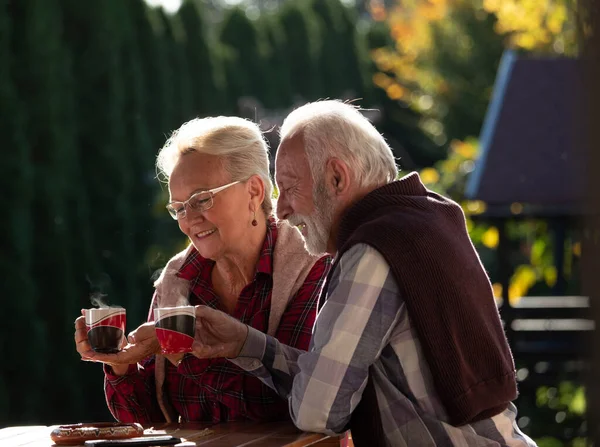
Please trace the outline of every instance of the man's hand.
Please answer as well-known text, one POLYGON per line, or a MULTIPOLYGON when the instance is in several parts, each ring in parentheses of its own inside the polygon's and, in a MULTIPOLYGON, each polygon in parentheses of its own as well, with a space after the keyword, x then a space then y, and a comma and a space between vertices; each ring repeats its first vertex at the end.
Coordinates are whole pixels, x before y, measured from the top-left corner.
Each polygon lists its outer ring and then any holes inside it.
POLYGON ((247 326, 238 320, 230 316, 225 313, 206 306, 196 306, 196 326, 195 339, 192 354, 199 358, 234 358, 238 356, 245 342, 248 332, 247 326))

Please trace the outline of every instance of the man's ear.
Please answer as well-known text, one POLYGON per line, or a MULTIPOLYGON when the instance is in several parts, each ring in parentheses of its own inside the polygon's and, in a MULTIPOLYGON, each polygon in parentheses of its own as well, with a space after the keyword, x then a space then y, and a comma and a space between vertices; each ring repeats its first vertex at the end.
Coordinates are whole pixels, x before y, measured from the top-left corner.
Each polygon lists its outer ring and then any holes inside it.
POLYGON ((252 175, 246 183, 247 190, 250 195, 251 202, 254 207, 254 211, 258 210, 262 204, 265 198, 265 188, 264 183, 262 179, 259 175, 252 175))
POLYGON ((326 185, 334 190, 335 195, 344 195, 349 190, 351 177, 348 167, 345 162, 337 158, 331 158, 327 161, 326 168, 326 185))

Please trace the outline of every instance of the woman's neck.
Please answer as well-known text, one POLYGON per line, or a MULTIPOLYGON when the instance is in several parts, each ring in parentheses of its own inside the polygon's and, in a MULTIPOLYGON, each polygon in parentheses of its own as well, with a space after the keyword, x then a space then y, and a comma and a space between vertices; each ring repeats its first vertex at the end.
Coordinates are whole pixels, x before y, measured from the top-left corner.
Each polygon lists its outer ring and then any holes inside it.
POLYGON ((266 233, 266 223, 262 218, 257 227, 253 227, 250 231, 250 235, 242 245, 234 251, 225 254, 220 258, 216 260, 212 273, 212 282, 216 292, 223 300, 228 301, 238 297, 243 288, 253 280, 262 247, 266 233))

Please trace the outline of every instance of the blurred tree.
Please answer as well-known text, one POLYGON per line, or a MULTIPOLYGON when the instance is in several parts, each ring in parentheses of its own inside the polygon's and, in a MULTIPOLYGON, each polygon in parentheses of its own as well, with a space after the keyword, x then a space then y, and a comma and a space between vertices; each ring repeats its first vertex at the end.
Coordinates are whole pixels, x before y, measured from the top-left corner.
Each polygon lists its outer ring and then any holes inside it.
POLYGON ((81 399, 74 399, 79 390, 66 386, 74 381, 74 370, 59 371, 51 368, 50 358, 60 358, 76 361, 77 356, 68 340, 72 335, 72 322, 77 315, 79 295, 85 292, 74 279, 74 264, 78 262, 71 250, 71 233, 75 228, 74 222, 69 221, 68 200, 76 195, 71 182, 73 178, 75 146, 74 135, 74 118, 67 102, 61 101, 68 90, 68 62, 60 33, 62 27, 60 11, 54 1, 32 0, 27 2, 16 2, 11 12, 15 27, 14 52, 19 55, 19 64, 14 73, 17 87, 27 107, 25 115, 25 133, 30 151, 30 163, 34 168, 34 192, 32 204, 34 258, 32 272, 38 284, 35 327, 44 332, 35 343, 40 353, 28 361, 36 377, 27 388, 29 393, 36 394, 44 393, 46 417, 60 417, 60 410, 65 398, 82 404, 81 399), (54 297, 49 309, 45 293, 50 289, 54 297), (53 324, 48 324, 51 317, 53 324))
POLYGON ((81 169, 90 203, 90 226, 94 239, 94 254, 100 261, 102 275, 89 273, 92 290, 108 294, 109 303, 125 305, 135 292, 137 256, 134 245, 134 223, 131 211, 132 201, 132 169, 126 135, 126 88, 122 63, 123 39, 122 22, 118 19, 120 11, 119 0, 109 0, 102 2, 82 3, 76 0, 64 0, 62 4, 65 17, 65 39, 74 55, 73 64, 76 82, 73 87, 77 101, 76 106, 78 121, 78 144, 81 169))
POLYGON ((265 34, 266 45, 267 49, 266 62, 263 68, 263 75, 267 78, 265 106, 276 109, 289 106, 292 102, 292 94, 290 60, 290 55, 288 49, 288 44, 279 16, 274 14, 263 14, 259 20, 259 29, 262 29, 265 34))
POLYGON ((507 36, 511 46, 529 51, 548 52, 555 54, 575 55, 577 51, 577 35, 576 16, 577 6, 575 0, 484 0, 483 5, 486 11, 494 13, 498 20, 494 27, 498 34, 507 36))
POLYGON ((268 84, 271 79, 267 62, 268 53, 266 40, 263 32, 258 29, 255 22, 249 19, 242 7, 235 7, 228 11, 224 19, 219 35, 219 39, 227 48, 231 55, 226 68, 227 85, 230 96, 237 102, 241 97, 254 97, 263 103, 272 98, 268 98, 268 84))
POLYGON ((185 49, 187 37, 180 15, 170 16, 165 13, 163 9, 159 9, 159 13, 162 23, 163 32, 160 37, 165 40, 165 45, 168 58, 167 65, 170 69, 167 78, 167 83, 175 87, 173 102, 176 106, 171 122, 171 128, 173 129, 178 127, 185 122, 197 116, 195 109, 189 65, 185 49))
MULTIPOLYGON (((371 103, 375 104, 380 108, 382 116, 377 124, 378 128, 385 136, 392 148, 402 170, 412 171, 424 166, 429 166, 445 157, 445 152, 443 147, 433 142, 419 127, 422 119, 422 114, 402 100, 393 99, 388 96, 385 89, 372 87, 382 84, 380 80, 383 76, 383 82, 389 81, 386 76, 378 72, 376 63, 372 60, 368 72, 371 76, 372 98, 371 103)), ((386 22, 380 21, 374 21, 369 24, 365 37, 368 52, 372 52, 378 49, 384 48, 388 51, 393 51, 394 43, 386 22)))
POLYGON ((217 75, 221 73, 217 66, 222 62, 214 50, 219 45, 213 45, 205 29, 205 24, 199 7, 191 0, 185 0, 177 14, 186 37, 183 41, 184 53, 187 61, 190 79, 190 89, 192 96, 192 116, 204 116, 217 113, 225 112, 224 79, 217 75))
POLYGON ((572 54, 576 51, 575 38, 575 0, 435 0, 416 0, 412 2, 404 2, 388 10, 379 5, 371 10, 374 17, 388 22, 395 47, 384 46, 372 52, 380 72, 373 81, 393 99, 403 101, 422 114, 421 128, 442 147, 454 139, 461 140, 479 133, 490 97, 500 57, 506 45, 528 50, 572 54))
POLYGON ((150 8, 142 1, 131 1, 131 5, 134 24, 138 41, 141 67, 144 78, 144 92, 141 98, 147 118, 147 132, 154 156, 163 144, 167 135, 178 123, 174 121, 174 98, 176 89, 173 80, 173 72, 174 68, 169 59, 169 50, 165 26, 158 8, 150 8))
POLYGON ((421 129, 440 146, 446 147, 447 142, 478 134, 484 118, 499 61, 503 51, 503 38, 494 32, 495 17, 484 10, 479 0, 436 1, 418 0, 409 6, 405 5, 392 9, 387 17, 396 46, 392 49, 386 47, 373 51, 373 57, 381 72, 375 79, 376 84, 385 90, 390 98, 404 101, 423 116, 420 122, 421 129))
POLYGON ((319 61, 320 77, 323 83, 321 97, 336 98, 363 98, 365 91, 364 73, 365 61, 359 59, 356 42, 356 24, 357 20, 355 12, 342 4, 339 0, 312 0, 311 6, 318 18, 321 29, 320 35, 321 45, 318 61, 319 61))
POLYGON ((38 416, 39 394, 26 391, 32 388, 37 391, 36 383, 41 383, 41 373, 33 372, 34 376, 22 374, 23 368, 31 365, 37 359, 23 359, 23 346, 36 346, 38 340, 43 336, 39 323, 40 319, 36 317, 35 292, 31 277, 32 249, 32 219, 30 213, 34 186, 32 167, 30 163, 30 152, 25 135, 23 115, 24 108, 14 84, 15 68, 19 62, 13 55, 11 44, 15 43, 14 24, 12 18, 14 2, 0 0, 0 96, 0 130, 6 148, 3 152, 2 173, 0 181, 4 214, 0 220, 0 245, 2 253, 0 268, 3 273, 3 279, 0 283, 0 292, 3 298, 5 316, 0 334, 0 350, 4 358, 0 378, 0 425, 13 421, 25 422, 34 420, 38 416), (20 358, 28 362, 15 361, 20 358))
POLYGON ((392 47, 395 43, 391 35, 389 26, 387 22, 382 20, 373 20, 369 22, 369 26, 366 33, 366 37, 367 45, 370 51, 380 48, 385 47, 392 47))
MULTIPOLYGON (((503 39, 493 32, 495 20, 494 16, 483 12, 477 2, 469 1, 455 3, 444 20, 435 23, 432 27, 432 47, 430 51, 430 64, 440 76, 432 81, 439 86, 439 90, 428 93, 435 95, 434 105, 430 109, 425 111, 432 121, 425 120, 425 125, 435 139, 437 136, 435 120, 439 119, 443 126, 443 134, 451 139, 463 139, 472 135, 478 135, 485 116, 500 59, 504 50, 503 39)), ((426 96, 416 102, 418 106, 427 101, 426 96)))
POLYGON ((157 152, 151 141, 150 135, 148 98, 156 93, 147 89, 149 74, 153 72, 145 71, 141 56, 141 48, 144 42, 141 37, 144 27, 148 25, 143 0, 132 0, 125 2, 118 0, 115 6, 115 16, 121 20, 120 29, 122 33, 121 58, 125 97, 124 117, 126 126, 124 155, 129 159, 131 186, 131 201, 129 209, 134 226, 131 236, 137 262, 130 267, 130 271, 136 276, 137 281, 129 283, 132 287, 127 296, 127 306, 128 318, 133 322, 145 322, 152 292, 151 273, 146 264, 146 255, 154 235, 154 223, 152 212, 157 185, 154 179, 154 160, 157 152))
POLYGON ((284 31, 287 44, 286 50, 289 56, 292 88, 293 94, 307 101, 312 101, 318 99, 321 91, 321 81, 318 69, 318 56, 320 51, 321 31, 316 21, 315 14, 306 4, 297 2, 287 2, 278 14, 284 31))
MULTIPOLYGON (((92 307, 88 296, 108 295, 104 298, 111 304, 123 306, 130 310, 129 329, 139 325, 141 303, 139 299, 139 266, 143 255, 136 251, 135 204, 133 194, 133 183, 138 180, 131 162, 134 148, 129 138, 137 132, 125 113, 131 111, 128 95, 132 93, 131 79, 124 67, 130 63, 123 60, 126 49, 123 27, 129 27, 131 23, 124 22, 122 4, 118 0, 84 3, 74 0, 60 1, 64 19, 63 33, 65 46, 71 54, 73 78, 66 100, 72 101, 76 125, 76 158, 78 167, 73 183, 79 186, 84 201, 76 204, 72 207, 77 217, 77 234, 82 234, 88 241, 86 250, 79 247, 80 253, 73 257, 77 262, 77 280, 88 280, 86 293, 81 293, 79 307, 92 307)), ((69 369, 78 377, 69 387, 84 392, 86 411, 81 414, 89 420, 102 420, 109 417, 102 390, 102 368, 74 360, 69 369)), ((71 334, 66 340, 64 350, 75 355, 71 334)), ((70 323, 67 327, 72 328, 72 320, 75 316, 69 310, 70 323)))

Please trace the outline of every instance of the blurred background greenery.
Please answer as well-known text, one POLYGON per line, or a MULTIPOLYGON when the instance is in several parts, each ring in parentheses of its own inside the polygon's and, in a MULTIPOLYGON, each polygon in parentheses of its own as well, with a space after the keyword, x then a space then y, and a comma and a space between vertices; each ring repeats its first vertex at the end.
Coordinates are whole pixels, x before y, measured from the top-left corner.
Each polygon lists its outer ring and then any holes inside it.
MULTIPOLYGON (((499 229, 484 218, 487 204, 465 199, 465 184, 479 154, 478 140, 503 52, 509 48, 523 54, 577 56, 577 12, 574 0, 239 0, 235 2, 219 0, 0 0, 0 133, 3 137, 1 247, 3 322, 0 332, 0 425, 47 424, 111 419, 103 399, 101 367, 81 362, 72 342, 73 322, 95 293, 103 294, 110 303, 127 307, 129 331, 145 319, 151 296, 153 275, 185 242, 164 208, 167 193, 156 177, 153 159, 170 132, 192 117, 225 114, 241 115, 260 123, 274 151, 278 142, 276 127, 294 106, 322 98, 356 99, 391 145, 404 174, 416 170, 429 187, 451 197, 464 206, 470 233, 493 282, 496 297, 504 295, 498 271, 499 229)), ((586 399, 581 382, 559 374, 553 384, 521 388, 519 425, 542 445, 584 445, 586 399)), ((511 277, 506 295, 513 304, 526 295, 552 295, 557 279, 553 241, 546 221, 538 219, 518 219, 508 225, 511 277)), ((578 266, 582 246, 575 231, 565 244, 564 295, 579 295, 578 266)))

